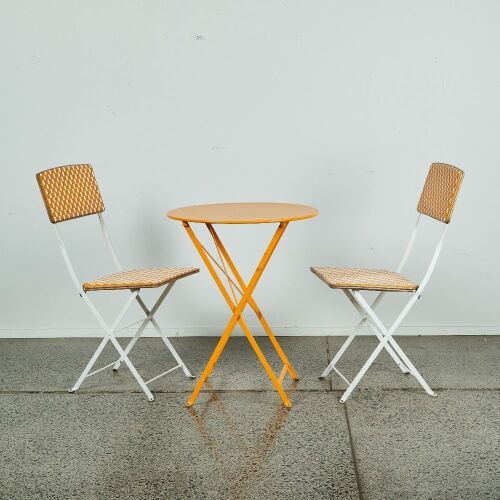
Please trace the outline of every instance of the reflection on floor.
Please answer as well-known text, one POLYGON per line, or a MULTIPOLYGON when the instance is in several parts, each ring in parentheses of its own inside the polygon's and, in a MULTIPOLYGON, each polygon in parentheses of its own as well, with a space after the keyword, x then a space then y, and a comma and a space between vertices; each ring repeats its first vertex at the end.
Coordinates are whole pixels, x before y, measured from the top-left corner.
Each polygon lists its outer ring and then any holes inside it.
MULTIPOLYGON (((258 476, 265 463, 266 458, 272 445, 290 413, 289 409, 280 404, 277 407, 275 412, 266 424, 264 432, 254 442, 249 445, 241 439, 238 423, 234 420, 230 412, 226 409, 220 393, 215 392, 208 381, 205 385, 209 393, 209 397, 199 412, 193 406, 188 409, 201 436, 212 454, 213 460, 219 464, 222 470, 228 470, 229 466, 226 462, 226 456, 220 451, 220 444, 216 436, 212 435, 205 421, 214 418, 214 410, 219 413, 223 423, 224 432, 236 446, 241 447, 245 453, 245 460, 238 465, 239 471, 236 475, 227 476, 228 490, 233 498, 241 498, 244 492, 251 490, 252 481, 258 476)), ((298 383, 293 381, 287 392, 292 394, 298 383)))

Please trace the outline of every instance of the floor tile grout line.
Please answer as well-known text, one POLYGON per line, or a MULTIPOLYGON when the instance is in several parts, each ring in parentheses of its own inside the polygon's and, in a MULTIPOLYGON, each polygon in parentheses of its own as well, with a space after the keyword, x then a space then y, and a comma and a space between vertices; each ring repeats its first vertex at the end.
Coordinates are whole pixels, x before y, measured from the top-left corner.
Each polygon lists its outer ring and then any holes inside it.
MULTIPOLYGON (((111 394, 143 394, 143 392, 139 390, 96 390, 92 391, 86 390, 80 390, 75 393, 70 393, 66 390, 62 389, 55 389, 53 390, 0 390, 0 395, 19 394, 68 394, 69 396, 82 395, 111 394)), ((275 389, 269 388, 271 389, 220 389, 202 390, 200 394, 223 393, 276 393, 275 389)), ((190 389, 177 391, 159 390, 152 390, 153 394, 189 394, 193 391, 190 389)), ((314 393, 326 393, 331 392, 325 389, 304 389, 295 392, 314 393)), ((340 392, 342 391, 334 390, 332 392, 340 392)))
POLYGON ((356 479, 357 486, 359 498, 359 500, 363 500, 363 492, 359 470, 358 468, 356 456, 354 444, 349 417, 347 408, 347 404, 343 404, 344 408, 344 415, 346 420, 347 430, 349 438, 352 459, 353 461, 353 466, 356 479))
MULTIPOLYGON (((344 408, 344 413, 349 441, 354 472, 355 476, 358 493, 359 500, 363 500, 363 496, 360 477, 358 468, 352 435, 350 425, 346 404, 343 404, 344 408)), ((325 335, 326 349, 326 366, 329 366, 332 358, 330 352, 329 337, 325 335)), ((328 380, 329 388, 330 392, 344 392, 343 389, 333 391, 333 385, 332 378, 328 376, 328 380)))
MULTIPOLYGON (((94 390, 96 391, 81 390, 74 394, 69 394, 67 390, 63 389, 56 389, 52 390, 0 390, 0 395, 19 394, 67 394, 71 396, 78 395, 117 394, 144 394, 139 390, 94 390)), ((267 389, 221 389, 203 390, 200 392, 204 394, 217 393, 275 393, 274 389, 271 388, 267 389)), ((500 391, 500 388, 434 388, 434 390, 439 392, 452 391, 475 392, 491 392, 500 391)), ((373 388, 374 391, 391 392, 413 392, 418 393, 423 391, 419 388, 373 388)), ((344 393, 345 389, 319 389, 311 388, 309 389, 297 389, 296 392, 313 393, 331 392, 336 393, 344 393)), ((187 394, 191 393, 191 389, 177 391, 161 390, 152 390, 156 394, 187 394)), ((370 391, 370 389, 365 389, 365 391, 370 391)))

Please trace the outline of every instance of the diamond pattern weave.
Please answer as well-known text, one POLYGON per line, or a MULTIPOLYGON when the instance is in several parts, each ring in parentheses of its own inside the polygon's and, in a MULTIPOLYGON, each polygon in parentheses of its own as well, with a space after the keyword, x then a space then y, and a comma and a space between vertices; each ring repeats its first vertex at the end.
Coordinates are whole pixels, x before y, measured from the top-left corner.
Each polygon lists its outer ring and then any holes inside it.
POLYGON ((462 182, 464 174, 462 170, 450 165, 442 163, 433 163, 430 168, 424 186, 417 208, 417 211, 445 223, 449 223, 462 182))
POLYGON ((88 282, 83 283, 84 290, 88 291, 109 290, 130 289, 155 288, 176 280, 199 272, 199 268, 161 268, 157 269, 137 269, 119 272, 111 275, 88 282))
POLYGON ((354 268, 316 267, 312 267, 311 271, 329 286, 332 288, 343 289, 366 290, 391 291, 415 291, 419 286, 402 275, 394 272, 383 270, 360 269, 354 268))
POLYGON ((47 211, 50 221, 56 223, 84 216, 100 213, 104 211, 105 207, 91 166, 86 164, 57 167, 36 174, 37 179, 47 211))

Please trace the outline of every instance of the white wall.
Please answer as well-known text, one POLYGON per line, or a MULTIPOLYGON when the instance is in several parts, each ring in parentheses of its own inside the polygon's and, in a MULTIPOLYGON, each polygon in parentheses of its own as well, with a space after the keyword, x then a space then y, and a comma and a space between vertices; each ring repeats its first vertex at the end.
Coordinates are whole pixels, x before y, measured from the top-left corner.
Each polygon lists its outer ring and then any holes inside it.
MULTIPOLYGON (((434 161, 453 163, 467 172, 441 261, 429 288, 407 320, 409 333, 492 333, 500 331, 498 310, 500 86, 500 3, 496 1, 212 1, 0 1, 0 33, 1 273, 0 327, 4 335, 95 333, 95 322, 74 290, 61 258, 33 176, 38 171, 62 164, 88 162, 94 166, 107 208, 108 222, 121 258, 129 266, 169 266, 200 265, 199 258, 179 223, 165 219, 167 209, 195 203, 260 200, 307 203, 320 208, 318 219, 291 224, 255 295, 273 326, 301 327, 279 333, 341 333, 357 319, 342 294, 330 290, 308 272, 309 265, 396 266, 416 217, 415 208, 428 166, 434 161)), ((206 270, 180 283, 159 318, 173 333, 217 333, 229 314, 206 270)), ((103 245, 94 245, 99 234, 96 220, 81 220, 61 226, 83 280, 114 270, 103 245)), ((229 249, 248 274, 274 230, 266 225, 255 227, 224 227, 220 229, 229 249)), ((437 223, 428 223, 429 244, 421 244, 408 268, 409 277, 419 280, 437 234, 437 223)), ((110 317, 125 295, 95 294, 96 299, 110 317)), ((389 321, 401 303, 401 296, 382 308, 389 321)))

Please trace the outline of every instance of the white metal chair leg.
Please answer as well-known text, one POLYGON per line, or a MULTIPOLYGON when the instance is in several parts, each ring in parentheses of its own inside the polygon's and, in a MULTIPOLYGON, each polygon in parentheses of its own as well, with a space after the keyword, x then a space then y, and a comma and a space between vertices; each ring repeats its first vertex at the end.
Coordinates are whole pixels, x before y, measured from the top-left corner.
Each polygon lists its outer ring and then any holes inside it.
POLYGON ((415 367, 411 361, 406 355, 399 345, 397 343, 393 337, 389 341, 392 345, 392 346, 396 351, 401 358, 409 368, 411 374, 415 377, 427 394, 432 395, 430 396, 436 397, 435 393, 430 387, 415 367))
POLYGON ((81 295, 107 334, 102 341, 73 388, 69 392, 75 392, 80 386, 85 379, 103 370, 112 366, 115 370, 119 368, 121 361, 125 363, 143 391, 146 395, 149 401, 154 401, 154 397, 147 384, 179 368, 182 368, 187 377, 194 378, 189 371, 169 341, 167 336, 162 332, 153 316, 173 286, 173 281, 165 289, 162 293, 150 312, 139 295, 139 290, 133 290, 131 295, 113 323, 112 327, 108 327, 104 320, 86 294, 82 289, 81 295), (146 382, 141 377, 128 357, 129 353, 143 332, 146 326, 151 321, 178 364, 174 367, 160 374, 146 382), (119 324, 134 300, 137 300, 146 315, 137 331, 126 347, 127 348, 123 349, 114 335, 119 324), (95 363, 108 341, 111 341, 119 355, 119 359, 93 372, 89 372, 95 363))
POLYGON ((151 322, 161 337, 163 341, 178 364, 182 369, 186 377, 193 379, 197 378, 193 375, 192 375, 185 364, 182 360, 166 335, 161 329, 155 319, 151 317, 151 322))
POLYGON ((111 336, 110 339, 113 344, 120 355, 122 360, 123 360, 129 369, 141 388, 144 392, 148 398, 150 402, 154 401, 154 397, 153 395, 140 375, 135 368, 114 336, 111 336))
MULTIPOLYGON (((139 294, 136 295, 136 299, 145 313, 146 317, 130 341, 125 350, 125 352, 128 356, 128 354, 142 334, 147 325, 151 320, 152 315, 156 312, 170 291, 173 286, 174 282, 172 282, 166 287, 162 293, 153 307, 151 311, 149 311, 139 294)), ((122 359, 119 359, 114 366, 112 370, 116 371, 119 369, 122 359)))
MULTIPOLYGON (((129 308, 138 295, 138 290, 133 290, 130 296, 110 328, 107 326, 104 320, 85 293, 82 296, 87 304, 107 333, 94 355, 71 392, 73 392, 77 390, 85 378, 91 376, 90 369, 101 353, 108 340, 112 342, 120 357, 127 365, 139 385, 145 393, 149 401, 154 401, 153 395, 135 368, 114 336, 114 332, 129 308)), ((92 373, 96 373, 114 364, 110 364, 92 373)))
POLYGON ((417 380, 426 392, 427 393, 432 396, 437 396, 431 389, 415 367, 393 337, 394 332, 418 298, 418 294, 413 296, 405 307, 393 326, 388 332, 383 324, 366 302, 359 292, 356 297, 359 302, 364 304, 368 314, 372 313, 374 324, 378 327, 382 334, 389 335, 388 341, 398 353, 410 370, 410 372, 417 380))
POLYGON ((134 291, 125 304, 117 316, 111 327, 108 327, 104 320, 93 304, 83 291, 81 295, 103 328, 106 332, 106 334, 92 357, 85 368, 74 386, 68 392, 75 392, 81 385, 84 379, 88 377, 91 369, 102 352, 102 351, 107 343, 111 338, 118 325, 125 315, 130 306, 137 295, 137 291, 134 291))
MULTIPOLYGON (((127 345, 124 351, 127 356, 131 350, 140 337, 150 320, 149 318, 146 318, 141 324, 140 326, 132 338, 127 345)), ((121 358, 114 364, 113 369, 113 371, 118 371, 120 365, 123 360, 121 358)))
POLYGON ((83 371, 74 386, 67 391, 72 393, 78 390, 84 380, 88 375, 92 367, 95 363, 110 338, 107 334, 102 340, 97 349, 91 358, 83 371))
MULTIPOLYGON (((393 334, 418 298, 417 293, 412 297, 403 309, 393 324, 388 331, 366 301, 359 292, 353 292, 352 295, 357 302, 363 309, 366 312, 367 316, 379 330, 383 338, 363 366, 342 396, 339 402, 343 403, 347 400, 351 393, 365 374, 386 344, 391 340, 393 334)), ((435 396, 434 392, 430 388, 403 352, 403 360, 409 368, 411 373, 415 376, 426 392, 430 395, 435 396)), ((398 354, 403 351, 398 347, 398 354)))
POLYGON ((150 312, 149 310, 140 296, 137 296, 137 300, 143 310, 147 316, 149 320, 160 336, 168 349, 178 364, 182 369, 186 377, 193 379, 197 377, 192 375, 183 361, 169 340, 167 336, 161 329, 154 316, 154 315, 161 304, 172 288, 175 282, 171 282, 166 288, 150 312))
MULTIPOLYGON (((137 295, 136 299, 146 315, 146 318, 143 322, 138 330, 125 349, 125 354, 128 354, 135 344, 146 327, 146 326, 150 321, 159 334, 163 341, 178 364, 176 368, 181 367, 186 376, 193 379, 196 378, 189 371, 185 364, 180 357, 164 332, 163 332, 154 318, 154 315, 172 288, 175 282, 171 282, 164 290, 151 310, 150 311, 140 296, 141 295, 137 295)), ((116 371, 120 367, 121 358, 115 365, 113 369, 116 371)), ((149 381, 150 382, 160 377, 154 377, 156 378, 149 381)))
POLYGON ((340 399, 340 402, 343 403, 347 400, 351 393, 365 374, 383 348, 384 344, 388 341, 388 337, 385 337, 379 344, 365 363, 362 368, 358 373, 340 399))
POLYGON ((329 364, 319 378, 322 379, 326 378, 332 370, 334 370, 337 363, 340 359, 350 344, 357 334, 362 321, 355 329, 353 333, 349 336, 339 349, 329 364))
MULTIPOLYGON (((322 379, 326 378, 333 369, 345 380, 345 378, 334 368, 352 341, 359 332, 366 320, 367 322, 366 314, 360 313, 362 318, 351 334, 340 348, 330 363, 319 378, 322 379)), ((386 345, 386 349, 403 373, 407 375, 410 371, 401 360, 389 345, 386 345)), ((380 292, 373 302, 371 306, 373 310, 381 300, 384 295, 384 292, 380 292)), ((355 307, 358 308, 358 304, 354 302, 350 295, 350 291, 344 290, 344 291, 355 307)), ((378 331, 374 330, 375 333, 380 341, 382 338, 378 331)))
MULTIPOLYGON (((346 295, 350 301, 356 309, 362 318, 362 319, 358 326, 359 327, 366 321, 380 342, 383 339, 384 335, 369 319, 366 312, 364 310, 357 302, 353 295, 352 290, 343 290, 346 295)), ((393 350, 392 345, 391 339, 388 343, 384 344, 384 347, 388 353, 392 358, 396 364, 401 370, 405 374, 409 374, 410 371, 405 364, 400 358, 397 353, 393 350)), ((370 307, 373 312, 374 306, 378 303, 377 299, 383 295, 381 293, 370 307)))

